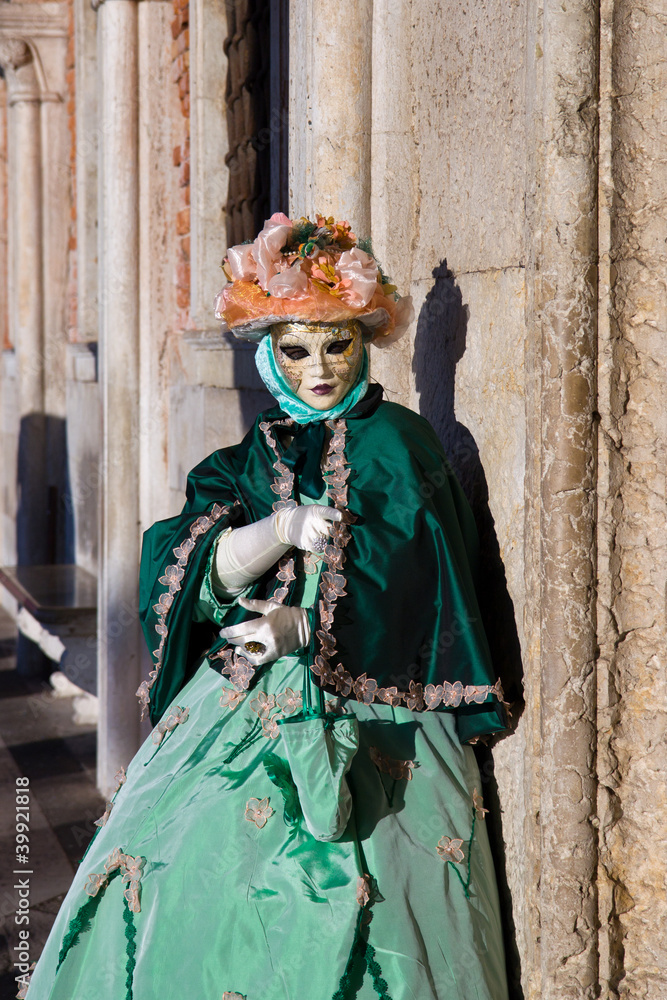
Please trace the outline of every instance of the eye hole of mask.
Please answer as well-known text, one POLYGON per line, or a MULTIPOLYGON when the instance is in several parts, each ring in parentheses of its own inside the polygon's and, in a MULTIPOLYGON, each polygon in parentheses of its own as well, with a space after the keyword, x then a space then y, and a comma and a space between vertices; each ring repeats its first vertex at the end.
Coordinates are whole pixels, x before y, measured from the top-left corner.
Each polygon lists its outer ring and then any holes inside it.
POLYGON ((280 351, 291 360, 295 361, 297 360, 301 360, 309 356, 308 352, 305 348, 295 345, 291 346, 281 346, 280 351))
POLYGON ((327 349, 327 353, 337 355, 342 354, 345 352, 352 342, 352 338, 345 340, 332 342, 327 349))

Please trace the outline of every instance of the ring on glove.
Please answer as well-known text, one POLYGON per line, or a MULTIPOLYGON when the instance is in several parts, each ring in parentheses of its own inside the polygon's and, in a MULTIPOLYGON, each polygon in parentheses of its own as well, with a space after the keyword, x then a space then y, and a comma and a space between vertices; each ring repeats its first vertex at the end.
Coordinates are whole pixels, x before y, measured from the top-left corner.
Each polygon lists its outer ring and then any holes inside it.
POLYGON ((262 654, 266 651, 266 647, 263 643, 256 641, 249 641, 244 644, 244 649, 248 652, 252 654, 262 654))
POLYGON ((313 543, 312 550, 316 552, 323 552, 328 542, 328 537, 322 534, 317 536, 317 537, 313 543))

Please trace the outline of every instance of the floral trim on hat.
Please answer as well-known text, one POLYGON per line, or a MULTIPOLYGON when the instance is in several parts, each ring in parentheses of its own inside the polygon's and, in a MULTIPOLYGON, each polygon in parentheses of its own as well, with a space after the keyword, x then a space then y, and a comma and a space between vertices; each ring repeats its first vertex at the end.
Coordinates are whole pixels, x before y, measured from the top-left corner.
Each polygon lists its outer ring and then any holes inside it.
POLYGON ((336 323, 358 318, 373 332, 375 341, 380 344, 395 340, 407 327, 413 316, 411 297, 398 298, 395 287, 384 273, 373 255, 370 240, 358 240, 347 222, 320 215, 313 221, 303 217, 294 222, 282 213, 274 213, 253 242, 230 247, 221 267, 229 283, 216 297, 215 316, 238 336, 253 340, 261 339, 270 325, 287 320, 336 323))

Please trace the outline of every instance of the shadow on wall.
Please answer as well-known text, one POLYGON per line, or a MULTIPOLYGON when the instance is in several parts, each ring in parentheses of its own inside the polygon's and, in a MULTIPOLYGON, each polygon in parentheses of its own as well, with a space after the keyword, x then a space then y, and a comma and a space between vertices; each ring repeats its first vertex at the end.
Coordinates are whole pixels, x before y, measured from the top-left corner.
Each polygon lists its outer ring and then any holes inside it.
POLYGON ((232 333, 226 333, 223 338, 234 348, 234 385, 239 393, 239 404, 244 433, 252 427, 258 414, 276 405, 276 401, 266 388, 254 364, 255 346, 250 346, 235 339, 232 333))
MULTIPOLYGON (((493 518, 489 506, 488 486, 476 443, 470 431, 455 418, 455 367, 465 352, 469 308, 462 300, 462 294, 445 260, 433 270, 434 285, 427 295, 418 318, 413 363, 417 389, 420 395, 420 411, 432 424, 472 506, 479 533, 484 572, 481 576, 478 592, 480 607, 497 673, 501 677, 507 700, 512 703, 512 722, 515 726, 523 709, 522 692, 523 671, 513 604, 509 594, 493 518)), ((492 754, 489 748, 482 746, 476 749, 484 786, 484 797, 491 807, 489 830, 495 859, 504 924, 509 986, 512 1000, 522 1000, 520 957, 516 946, 511 893, 507 882, 498 791, 494 775, 492 754)))
POLYGON ((66 420, 43 414, 28 414, 20 420, 17 469, 18 504, 16 520, 17 544, 17 561, 19 565, 41 565, 74 563, 74 527, 72 510, 63 500, 69 493, 66 420))
MULTIPOLYGON (((18 438, 16 539, 17 565, 22 566, 49 565, 74 563, 74 527, 72 510, 63 500, 69 493, 66 420, 48 415, 33 413, 21 418, 18 438)), ((54 664, 29 640, 19 633, 17 648, 17 663, 19 672, 26 675, 49 677, 54 664)))

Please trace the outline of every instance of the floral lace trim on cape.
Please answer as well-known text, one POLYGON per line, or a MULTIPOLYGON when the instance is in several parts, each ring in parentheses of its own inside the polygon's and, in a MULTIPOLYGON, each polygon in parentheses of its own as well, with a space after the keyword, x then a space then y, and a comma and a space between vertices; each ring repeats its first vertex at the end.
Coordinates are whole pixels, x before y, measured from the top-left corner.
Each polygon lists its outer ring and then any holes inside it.
POLYGON ((180 590, 186 567, 199 538, 205 534, 224 516, 229 513, 230 507, 215 503, 209 514, 198 517, 190 527, 188 536, 173 551, 177 562, 166 567, 163 576, 159 577, 159 582, 169 588, 159 596, 158 601, 153 607, 158 617, 158 622, 154 627, 160 638, 158 647, 152 654, 155 658, 154 668, 149 674, 149 679, 142 682, 136 693, 142 708, 141 719, 147 718, 150 701, 150 692, 156 681, 162 666, 165 646, 169 632, 166 622, 176 594, 180 590))

